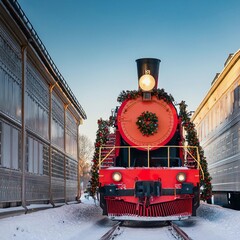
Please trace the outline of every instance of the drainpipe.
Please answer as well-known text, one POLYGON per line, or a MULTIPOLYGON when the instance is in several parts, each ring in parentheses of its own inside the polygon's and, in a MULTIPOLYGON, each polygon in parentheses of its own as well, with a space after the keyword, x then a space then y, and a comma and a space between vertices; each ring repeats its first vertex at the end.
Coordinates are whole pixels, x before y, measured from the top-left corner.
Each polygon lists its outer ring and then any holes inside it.
POLYGON ((80 197, 81 199, 81 193, 80 178, 80 155, 79 157, 80 148, 79 144, 80 144, 79 138, 80 138, 79 130, 81 122, 80 120, 77 127, 77 158, 78 164, 77 179, 77 192, 76 201, 81 202, 80 197))
POLYGON ((66 181, 67 181, 66 170, 66 119, 67 121, 66 116, 67 118, 66 112, 69 104, 64 104, 64 194, 65 204, 67 204, 67 188, 66 190, 67 186, 66 181))
POLYGON ((21 141, 21 145, 22 153, 21 151, 22 165, 22 190, 21 194, 22 202, 22 206, 25 210, 25 212, 26 214, 28 210, 26 206, 26 178, 25 174, 26 170, 26 135, 25 116, 25 96, 26 80, 27 52, 27 47, 28 46, 24 45, 21 50, 22 58, 22 86, 21 97, 22 102, 21 106, 22 118, 22 124, 21 141))
POLYGON ((49 138, 49 198, 50 202, 54 208, 55 206, 54 201, 53 201, 52 184, 52 93, 54 86, 55 88, 55 83, 54 85, 50 85, 49 90, 49 120, 48 124, 49 138))

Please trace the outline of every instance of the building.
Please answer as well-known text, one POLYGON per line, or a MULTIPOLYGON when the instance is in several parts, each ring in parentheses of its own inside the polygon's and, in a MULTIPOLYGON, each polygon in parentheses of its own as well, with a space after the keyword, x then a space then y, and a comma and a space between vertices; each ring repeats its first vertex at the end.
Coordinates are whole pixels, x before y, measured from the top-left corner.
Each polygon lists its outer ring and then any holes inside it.
POLYGON ((236 208, 240 207, 240 49, 234 54, 230 54, 224 65, 222 72, 217 74, 213 81, 210 89, 205 97, 193 115, 192 120, 196 126, 200 142, 204 150, 207 159, 209 171, 212 177, 213 190, 215 203, 226 204, 230 204, 236 208))
POLYGON ((65 202, 74 200, 80 196, 78 173, 78 156, 79 146, 78 141, 80 124, 87 118, 85 112, 51 58, 45 47, 25 14, 16 0, 1 0, 0 5, 0 207, 21 205, 26 208, 29 203, 36 202, 49 202, 53 204, 60 201, 65 202))

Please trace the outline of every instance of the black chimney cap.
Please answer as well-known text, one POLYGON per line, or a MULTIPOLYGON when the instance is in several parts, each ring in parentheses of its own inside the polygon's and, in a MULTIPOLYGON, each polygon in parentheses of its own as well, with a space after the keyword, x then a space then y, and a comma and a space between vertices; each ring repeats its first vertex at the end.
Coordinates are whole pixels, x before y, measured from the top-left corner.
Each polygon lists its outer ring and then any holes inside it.
POLYGON ((161 60, 154 58, 141 58, 136 60, 137 64, 138 77, 138 81, 142 75, 146 74, 146 71, 148 71, 147 73, 153 76, 156 82, 155 87, 153 88, 157 88, 158 82, 159 67, 161 60))

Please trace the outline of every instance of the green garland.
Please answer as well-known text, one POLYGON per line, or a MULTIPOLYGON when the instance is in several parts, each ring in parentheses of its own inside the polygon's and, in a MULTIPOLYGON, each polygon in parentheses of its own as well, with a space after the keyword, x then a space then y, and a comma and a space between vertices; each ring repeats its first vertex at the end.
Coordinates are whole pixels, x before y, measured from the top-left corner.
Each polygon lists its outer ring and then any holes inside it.
POLYGON ((110 132, 110 127, 115 123, 115 119, 114 117, 110 117, 109 120, 105 120, 99 119, 97 123, 98 123, 98 129, 96 135, 95 147, 95 151, 93 157, 93 161, 92 159, 93 164, 91 170, 91 177, 90 184, 91 182, 91 187, 92 188, 88 189, 89 193, 89 195, 93 197, 95 200, 95 194, 96 194, 99 183, 99 177, 98 172, 99 168, 98 163, 100 147, 106 143, 108 139, 108 136, 110 132))
POLYGON ((138 128, 144 137, 145 135, 148 136, 153 135, 157 132, 158 126, 158 118, 155 113, 150 112, 148 111, 144 111, 146 112, 142 112, 142 114, 137 118, 137 122, 136 123, 138 127, 138 128))
MULTIPOLYGON (((140 96, 142 96, 142 92, 141 90, 137 91, 138 90, 135 90, 131 91, 122 91, 116 100, 120 103, 128 99, 135 99, 140 96)), ((173 102, 174 102, 174 99, 171 94, 166 93, 164 89, 155 89, 151 92, 152 96, 156 96, 158 99, 162 99, 168 103, 173 102)))
MULTIPOLYGON (((205 201, 211 198, 212 194, 212 190, 211 179, 212 179, 208 171, 207 160, 206 162, 206 157, 204 157, 204 152, 202 148, 199 143, 199 141, 197 135, 197 131, 196 131, 194 123, 191 122, 190 119, 189 115, 186 110, 187 106, 183 100, 179 105, 180 105, 180 111, 179 115, 181 116, 183 126, 186 132, 186 140, 190 146, 197 146, 199 150, 200 160, 200 164, 202 168, 204 175, 204 179, 203 179, 201 170, 200 172, 201 179, 200 181, 200 187, 203 189, 201 193, 201 200, 205 201)), ((195 154, 197 153, 193 153, 191 154, 195 154)))

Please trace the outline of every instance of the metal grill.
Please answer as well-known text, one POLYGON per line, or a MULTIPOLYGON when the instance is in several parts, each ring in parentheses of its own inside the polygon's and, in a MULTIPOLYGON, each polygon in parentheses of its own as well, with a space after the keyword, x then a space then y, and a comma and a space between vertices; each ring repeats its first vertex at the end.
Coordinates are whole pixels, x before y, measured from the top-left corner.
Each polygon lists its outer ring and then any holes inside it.
POLYGON ((157 204, 151 205, 147 207, 142 204, 138 204, 126 202, 118 200, 115 200, 107 199, 108 215, 111 216, 126 216, 151 217, 163 217, 179 215, 187 215, 191 214, 192 204, 192 200, 193 199, 190 198, 186 199, 180 199, 173 201, 166 202, 157 204))

